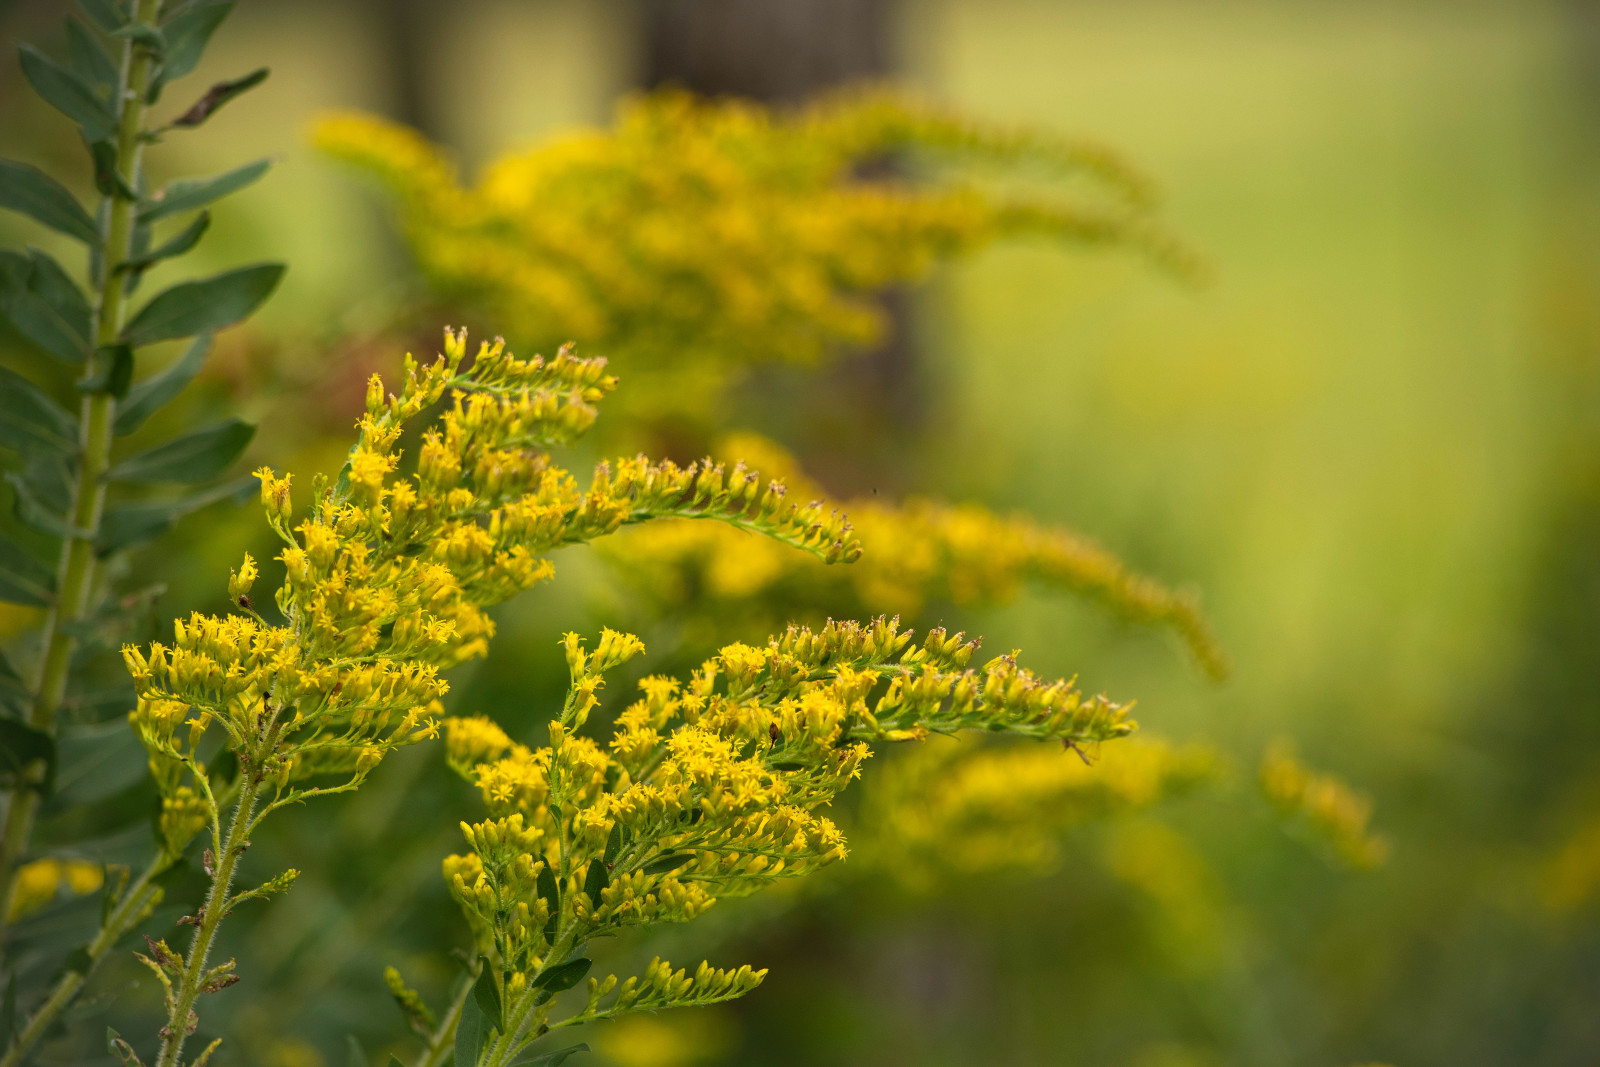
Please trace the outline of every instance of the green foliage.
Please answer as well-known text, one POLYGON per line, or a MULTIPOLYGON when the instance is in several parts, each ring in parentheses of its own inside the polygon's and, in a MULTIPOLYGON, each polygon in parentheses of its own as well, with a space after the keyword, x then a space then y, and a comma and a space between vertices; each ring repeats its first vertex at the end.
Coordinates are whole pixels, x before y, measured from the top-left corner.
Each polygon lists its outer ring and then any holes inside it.
MULTIPOLYGON (((106 804, 144 780, 144 760, 121 742, 134 696, 105 654, 140 625, 156 592, 129 586, 128 552, 162 535, 180 515, 237 494, 237 483, 217 483, 248 443, 254 428, 236 419, 131 448, 117 442, 160 413, 200 371, 212 332, 244 319, 269 296, 284 271, 279 264, 262 264, 170 287, 129 316, 128 305, 146 268, 194 249, 210 223, 203 212, 153 248, 153 223, 192 212, 259 178, 267 164, 255 163, 215 179, 176 183, 156 193, 144 188, 142 151, 160 139, 145 117, 166 84, 190 72, 231 5, 193 2, 180 5, 100 0, 83 4, 94 25, 67 18, 65 63, 25 44, 18 47, 22 73, 38 95, 78 127, 100 203, 92 214, 57 180, 24 162, 0 161, 0 206, 89 245, 90 270, 82 285, 44 250, 0 250, 0 311, 37 353, 36 374, 0 367, 0 447, 5 450, 14 519, 0 535, 0 599, 35 611, 36 633, 18 644, 24 667, 0 670, 0 738, 4 752, 5 828, 0 857, 0 974, 8 989, 8 1024, 0 1055, 6 1067, 21 1062, 66 1016, 88 978, 113 947, 151 913, 182 863, 168 836, 139 873, 108 880, 103 865, 85 860, 145 821, 140 803, 106 804), (57 893, 84 894, 105 885, 100 921, 74 946, 51 942, 57 893), (193 337, 195 342, 165 370, 141 377, 150 343, 193 337), (78 369, 73 396, 52 395, 50 358, 78 369), (157 482, 199 486, 178 499, 134 488, 157 482), (35 817, 79 812, 77 819, 52 819, 36 834, 35 817)), ((265 76, 261 71, 212 90, 174 126, 189 126, 265 76)), ((138 1062, 131 1045, 112 1034, 108 1048, 126 1062, 138 1062)), ((209 989, 231 983, 215 968, 203 978, 209 989)))

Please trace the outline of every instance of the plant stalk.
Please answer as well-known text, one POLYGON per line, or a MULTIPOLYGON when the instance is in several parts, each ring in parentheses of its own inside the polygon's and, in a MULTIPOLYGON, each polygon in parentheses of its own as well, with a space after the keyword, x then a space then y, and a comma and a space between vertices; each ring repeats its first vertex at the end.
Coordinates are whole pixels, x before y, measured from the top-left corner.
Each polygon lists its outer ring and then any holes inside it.
POLYGON ((247 834, 262 786, 255 773, 247 770, 207 895, 178 989, 172 1000, 166 1025, 162 1029, 162 1042, 155 1067, 178 1067, 184 1042, 188 1035, 188 1022, 199 994, 209 955, 217 930, 227 911, 229 894, 238 859, 248 845, 247 834))
MULTIPOLYGON (((87 391, 81 403, 80 457, 68 515, 71 535, 64 540, 57 571, 56 596, 47 613, 44 644, 29 720, 31 726, 54 736, 56 715, 64 696, 75 642, 68 631, 88 610, 96 576, 94 547, 103 514, 116 400, 107 390, 87 391)), ((115 342, 123 326, 125 314, 125 279, 120 268, 130 255, 134 204, 114 193, 109 196, 101 238, 101 274, 94 314, 94 342, 97 347, 115 342)), ((124 44, 118 90, 121 107, 117 135, 117 167, 125 185, 136 190, 142 150, 141 134, 151 62, 149 53, 129 39, 124 44)), ((0 850, 0 933, 7 920, 22 856, 27 852, 40 793, 28 783, 19 783, 11 792, 0 850)), ((154 28, 161 0, 137 0, 136 22, 154 28)), ((82 383, 93 379, 99 369, 97 357, 86 360, 82 383)))
POLYGON ((73 1001, 117 941, 142 919, 162 890, 151 883, 173 860, 164 854, 151 863, 124 891, 120 900, 86 950, 90 962, 83 971, 69 970, 62 974, 47 997, 28 1019, 12 1045, 0 1059, 0 1067, 16 1067, 57 1018, 73 1001))

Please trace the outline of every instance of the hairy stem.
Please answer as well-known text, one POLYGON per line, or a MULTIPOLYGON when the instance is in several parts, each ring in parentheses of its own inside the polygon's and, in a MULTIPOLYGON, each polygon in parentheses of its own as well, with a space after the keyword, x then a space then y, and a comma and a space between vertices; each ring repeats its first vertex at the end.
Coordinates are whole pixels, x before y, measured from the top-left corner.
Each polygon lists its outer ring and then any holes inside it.
POLYGON ((173 857, 162 855, 155 860, 128 886, 95 937, 86 948, 88 963, 81 971, 69 969, 59 977, 45 1000, 29 1017, 10 1048, 0 1059, 0 1067, 15 1067, 77 996, 111 948, 143 918, 162 892, 160 888, 152 884, 154 879, 173 862, 173 857))
MULTIPOLYGON (((520 1049, 527 1045, 534 1035, 530 1035, 542 991, 536 984, 539 976, 535 976, 527 988, 505 1013, 506 1029, 487 1049, 481 1067, 506 1067, 520 1049)), ((578 920, 573 918, 544 957, 539 974, 545 974, 566 961, 575 949, 578 920)))
POLYGON ((185 964, 181 981, 172 1000, 167 1021, 161 1032, 162 1042, 155 1067, 178 1067, 189 1024, 205 973, 210 951, 218 928, 228 909, 228 898, 237 863, 248 843, 248 832, 261 787, 253 772, 246 770, 229 829, 223 844, 199 919, 198 927, 185 964))
MULTIPOLYGON (((53 735, 56 716, 64 695, 74 643, 69 631, 86 613, 95 583, 94 543, 99 532, 105 497, 104 477, 109 465, 116 399, 107 391, 87 391, 82 401, 79 465, 68 514, 71 534, 63 542, 57 573, 55 598, 48 611, 29 725, 53 735)), ((114 343, 123 327, 125 280, 120 267, 129 257, 133 224, 133 203, 115 194, 108 196, 101 235, 101 274, 94 316, 95 346, 114 343)), ((137 189, 144 104, 151 62, 148 52, 128 38, 124 44, 118 90, 121 109, 117 137, 117 167, 125 185, 137 189)), ((27 851, 40 794, 28 783, 20 783, 12 790, 0 845, 0 932, 7 920, 22 855, 27 851)), ((154 27, 161 0, 138 0, 136 22, 154 27)), ((92 379, 99 369, 97 358, 86 360, 83 382, 92 379)))

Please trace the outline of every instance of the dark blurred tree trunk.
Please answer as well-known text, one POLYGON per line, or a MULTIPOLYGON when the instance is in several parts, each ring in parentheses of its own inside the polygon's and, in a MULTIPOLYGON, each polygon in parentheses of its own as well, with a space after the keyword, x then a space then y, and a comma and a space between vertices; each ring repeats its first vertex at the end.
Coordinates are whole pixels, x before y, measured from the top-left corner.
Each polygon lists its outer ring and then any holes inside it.
POLYGON ((432 45, 434 20, 441 5, 434 0, 364 0, 369 7, 371 23, 375 30, 376 46, 385 62, 390 94, 390 117, 416 129, 436 143, 445 142, 445 132, 435 84, 437 60, 432 45))
MULTIPOLYGON (((849 84, 884 79, 891 74, 893 7, 889 0, 641 0, 640 12, 642 35, 640 82, 646 88, 674 86, 707 96, 744 97, 775 105, 799 105, 821 92, 849 84)), ((908 303, 903 293, 891 292, 880 297, 891 326, 888 338, 872 352, 847 354, 823 380, 807 388, 778 369, 760 393, 783 396, 790 427, 804 427, 803 440, 794 440, 821 469, 815 472, 841 491, 897 487, 904 479, 905 440, 920 425, 923 407, 916 355, 908 337, 908 303)))

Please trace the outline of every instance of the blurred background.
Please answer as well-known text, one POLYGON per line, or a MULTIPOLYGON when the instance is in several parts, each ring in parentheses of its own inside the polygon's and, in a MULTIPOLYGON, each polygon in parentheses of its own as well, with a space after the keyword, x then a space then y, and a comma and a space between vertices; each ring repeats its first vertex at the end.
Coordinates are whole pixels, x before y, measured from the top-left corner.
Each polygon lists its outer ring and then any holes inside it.
MULTIPOLYGON (((778 436, 841 493, 918 491, 1072 525, 1153 575, 1197 587, 1235 666, 1227 684, 1211 685, 1167 642, 1054 593, 945 616, 1090 689, 1138 698, 1141 723, 1177 740, 1204 738, 1235 759, 1241 784, 1072 832, 1047 870, 950 877, 919 893, 869 879, 791 900, 738 902, 705 937, 695 926, 637 950, 773 968, 763 988, 737 1004, 588 1035, 600 1061, 626 1067, 703 1064, 1572 1065, 1600 1062, 1600 200, 1600 7, 1585 3, 1065 0, 345 0, 246 0, 219 34, 194 85, 267 64, 273 77, 199 135, 162 148, 163 174, 209 173, 270 153, 280 166, 218 211, 198 269, 272 257, 292 266, 283 286, 252 324, 226 334, 192 405, 240 411, 261 425, 252 459, 297 471, 337 468, 368 372, 392 367, 398 344, 431 355, 440 321, 411 336, 392 327, 419 283, 385 197, 308 144, 308 122, 327 107, 359 107, 417 127, 471 174, 487 159, 577 125, 606 125, 623 94, 665 84, 786 104, 853 80, 893 80, 974 117, 1101 139, 1158 179, 1165 220, 1211 263, 1211 283, 1188 286, 1132 255, 1006 242, 887 298, 896 338, 817 377, 801 401, 818 411, 871 398, 860 445, 783 421, 784 392, 756 404, 778 436), (1392 857, 1377 871, 1346 872, 1245 801, 1260 750, 1280 735, 1372 796, 1392 857)), ((405 1047, 380 972, 394 962, 437 998, 464 933, 436 872, 476 800, 421 749, 396 756, 352 802, 293 812, 268 848, 307 872, 291 895, 232 932, 251 992, 213 1008, 229 1062, 296 1067, 343 1063, 348 1032, 375 1054, 405 1047), (361 856, 391 865, 377 885, 361 856)), ((532 724, 565 682, 555 638, 617 621, 591 562, 574 555, 551 585, 505 610, 494 654, 456 681, 456 709, 532 724)), ((210 604, 242 545, 267 546, 256 513, 210 510, 140 561, 167 586, 166 615, 210 604)), ((0 62, 0 152, 58 171, 79 166, 67 126, 27 93, 11 59, 0 62)), ((59 34, 60 4, 0 3, 0 37, 51 45, 59 34)))

